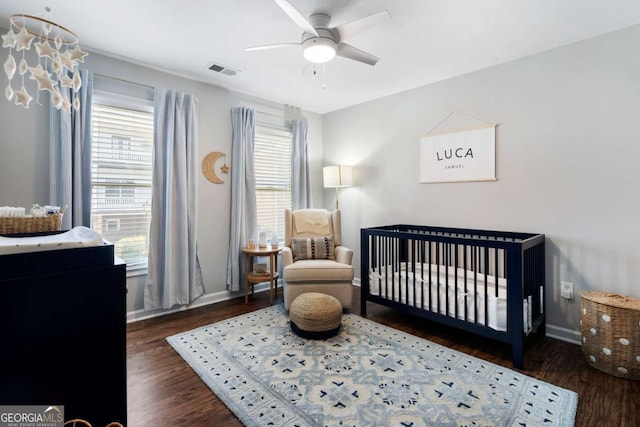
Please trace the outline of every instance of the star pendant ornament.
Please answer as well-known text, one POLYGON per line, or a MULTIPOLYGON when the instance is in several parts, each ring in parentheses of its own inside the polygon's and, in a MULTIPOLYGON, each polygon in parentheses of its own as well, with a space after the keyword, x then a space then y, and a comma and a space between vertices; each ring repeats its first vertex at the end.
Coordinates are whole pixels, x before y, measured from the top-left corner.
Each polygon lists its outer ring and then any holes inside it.
POLYGON ((35 67, 28 67, 28 71, 29 70, 31 74, 30 79, 33 80, 38 80, 36 79, 42 76, 46 73, 48 74, 46 70, 43 68, 41 64, 39 64, 35 67))
POLYGON ((224 165, 220 167, 221 172, 225 174, 228 174, 229 172, 229 168, 230 170, 229 166, 226 165, 226 162, 224 165))
POLYGON ((38 90, 46 90, 53 93, 53 87, 55 82, 51 78, 51 74, 42 68, 41 64, 39 64, 35 67, 28 67, 31 73, 30 80, 36 80, 38 85, 38 90))
POLYGON ((2 35, 3 42, 2 47, 5 48, 9 47, 11 48, 15 48, 16 44, 16 43, 15 35, 12 30, 10 30, 4 35, 2 35))
POLYGON ((22 86, 19 90, 14 93, 15 100, 15 104, 17 105, 21 105, 25 108, 28 108, 30 103, 33 98, 29 95, 24 86, 22 86))
POLYGON ((34 44, 36 50, 39 57, 47 57, 51 59, 54 59, 55 49, 50 45, 48 41, 44 41, 46 42, 38 42, 34 44))
POLYGON ((16 41, 16 50, 19 51, 24 49, 29 50, 32 42, 35 37, 27 31, 24 26, 16 36, 15 35, 16 41))
POLYGON ((79 46, 76 45, 76 46, 73 50, 69 51, 72 60, 77 62, 81 62, 84 63, 84 57, 88 55, 88 53, 81 50, 79 46))
POLYGON ((72 59, 71 55, 72 54, 68 51, 58 55, 63 66, 67 68, 69 71, 73 71, 74 65, 74 63, 72 59))
POLYGON ((73 86, 73 80, 72 78, 67 76, 68 75, 63 75, 59 80, 61 86, 64 87, 72 88, 73 86))

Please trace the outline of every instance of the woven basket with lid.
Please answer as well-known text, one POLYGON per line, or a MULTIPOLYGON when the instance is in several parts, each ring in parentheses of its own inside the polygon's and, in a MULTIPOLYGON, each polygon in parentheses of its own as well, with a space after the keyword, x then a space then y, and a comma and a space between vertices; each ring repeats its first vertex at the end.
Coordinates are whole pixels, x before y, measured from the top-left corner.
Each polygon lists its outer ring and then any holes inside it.
POLYGON ((581 318, 582 348, 588 364, 599 370, 618 377, 635 380, 640 380, 640 299, 618 294, 599 291, 582 291, 581 296, 581 318))

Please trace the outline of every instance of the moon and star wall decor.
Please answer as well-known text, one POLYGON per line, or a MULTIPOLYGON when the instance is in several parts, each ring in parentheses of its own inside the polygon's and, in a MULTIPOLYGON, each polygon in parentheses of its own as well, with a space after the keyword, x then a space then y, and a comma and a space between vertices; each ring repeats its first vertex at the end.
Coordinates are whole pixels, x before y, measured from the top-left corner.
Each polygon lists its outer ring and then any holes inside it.
POLYGON ((202 162, 202 171, 204 176, 211 182, 217 184, 221 184, 225 182, 216 174, 215 166, 217 161, 221 158, 225 158, 224 159, 223 165, 219 167, 220 172, 224 174, 228 174, 230 169, 226 162, 226 154, 221 152, 211 152, 205 156, 202 162))

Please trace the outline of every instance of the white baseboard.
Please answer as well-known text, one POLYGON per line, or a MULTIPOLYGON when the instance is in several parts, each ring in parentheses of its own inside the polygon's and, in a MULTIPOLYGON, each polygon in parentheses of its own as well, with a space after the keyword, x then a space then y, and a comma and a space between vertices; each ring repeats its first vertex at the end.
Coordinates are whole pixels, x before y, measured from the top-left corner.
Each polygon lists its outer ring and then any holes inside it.
MULTIPOLYGON (((134 322, 161 316, 194 308, 208 305, 224 301, 238 297, 238 293, 233 293, 229 291, 222 291, 210 294, 206 294, 201 297, 192 305, 179 307, 175 309, 169 310, 158 309, 152 310, 138 310, 127 313, 127 323, 134 322)), ((548 324, 546 326, 546 336, 552 338, 567 342, 574 344, 581 345, 581 332, 579 331, 548 324)), ((268 291, 268 283, 262 283, 255 286, 255 292, 268 291)), ((356 277, 353 281, 353 286, 361 287, 360 279, 356 277)), ((283 286, 279 280, 278 287, 283 286)))
MULTIPOLYGON (((209 305, 228 300, 238 297, 242 293, 226 291, 215 292, 217 293, 206 294, 199 298, 192 305, 178 307, 174 309, 167 310, 163 309, 143 310, 136 310, 127 313, 127 323, 139 321, 162 316, 203 306, 209 305)), ((259 292, 266 291, 270 288, 268 282, 254 285, 254 292, 259 292)), ((279 288, 282 285, 278 284, 279 288)))
POLYGON ((565 328, 553 325, 547 324, 546 327, 546 336, 552 338, 571 343, 581 345, 581 339, 582 335, 580 331, 565 328))

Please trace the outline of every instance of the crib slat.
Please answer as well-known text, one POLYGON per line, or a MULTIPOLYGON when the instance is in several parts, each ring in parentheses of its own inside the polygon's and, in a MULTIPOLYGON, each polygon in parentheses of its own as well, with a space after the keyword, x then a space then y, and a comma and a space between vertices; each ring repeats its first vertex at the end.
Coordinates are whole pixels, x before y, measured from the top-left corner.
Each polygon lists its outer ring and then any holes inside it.
POLYGON ((449 264, 450 246, 447 242, 444 245, 444 258, 445 280, 445 299, 444 303, 445 307, 445 315, 449 317, 449 264))
POLYGON ((477 294, 478 296, 477 282, 478 260, 477 252, 479 247, 473 246, 471 251, 472 255, 473 274, 474 298, 474 321, 477 325, 479 323, 478 318, 479 320, 478 311, 478 301, 477 294))
POLYGON ((390 243, 390 238, 385 236, 383 240, 384 248, 384 257, 383 257, 385 264, 384 263, 385 268, 385 272, 384 279, 385 277, 384 297, 387 298, 389 297, 389 271, 392 266, 391 252, 389 247, 390 243))
POLYGON ((468 270, 467 263, 468 260, 467 247, 466 243, 463 247, 463 255, 464 253, 463 260, 464 282, 464 291, 465 295, 464 302, 464 320, 468 322, 468 285, 467 268, 468 270))
POLYGON ((459 318, 458 289, 458 276, 457 272, 458 266, 458 245, 454 243, 454 266, 453 264, 454 270, 454 308, 455 318, 459 318))
POLYGON ((432 297, 432 263, 433 265, 432 251, 433 243, 429 241, 428 252, 428 273, 429 287, 429 311, 433 311, 432 297))

